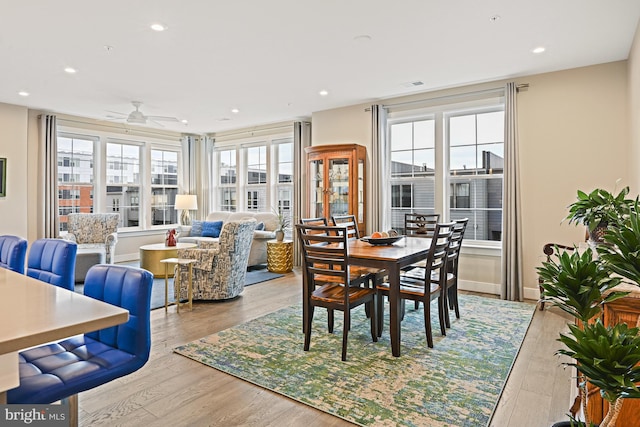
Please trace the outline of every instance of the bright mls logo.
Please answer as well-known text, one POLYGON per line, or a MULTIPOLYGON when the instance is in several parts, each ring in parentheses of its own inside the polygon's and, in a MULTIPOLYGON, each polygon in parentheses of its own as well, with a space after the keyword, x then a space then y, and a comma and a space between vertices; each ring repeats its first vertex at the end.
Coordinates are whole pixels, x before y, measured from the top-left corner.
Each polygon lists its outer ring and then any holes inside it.
POLYGON ((0 426, 26 426, 24 425, 43 427, 68 427, 69 423, 69 404, 51 405, 31 405, 9 404, 7 405, 0 405, 0 426))

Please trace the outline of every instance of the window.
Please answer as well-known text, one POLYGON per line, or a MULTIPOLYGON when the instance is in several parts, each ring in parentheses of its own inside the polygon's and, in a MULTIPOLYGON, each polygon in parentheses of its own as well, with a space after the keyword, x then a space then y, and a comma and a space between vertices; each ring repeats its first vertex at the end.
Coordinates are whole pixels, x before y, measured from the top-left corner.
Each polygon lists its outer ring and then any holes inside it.
POLYGON ((175 197, 178 191, 178 151, 172 151, 151 149, 151 219, 152 225, 164 225, 177 223, 177 213, 175 209, 175 197))
MULTIPOLYGON (((278 211, 282 211, 285 217, 289 218, 289 223, 293 225, 293 170, 294 166, 293 159, 293 144, 290 139, 286 139, 274 145, 275 156, 277 159, 277 182, 276 186, 277 190, 276 198, 278 211)), ((286 230, 287 237, 291 237, 292 230, 286 230)))
POLYGON ((391 212, 392 228, 404 233, 404 219, 405 213, 415 212, 428 213, 435 213, 435 121, 432 117, 419 120, 394 123, 390 125, 391 166, 391 195, 392 201, 391 212))
POLYGON ((468 217, 469 221, 464 239, 494 241, 500 241, 502 232, 502 193, 504 158, 504 111, 489 110, 489 111, 446 114, 445 118, 449 137, 449 161, 450 195, 449 218, 453 220, 468 217))
POLYGON ((220 210, 225 211, 236 211, 237 206, 236 193, 236 178, 237 174, 236 161, 237 152, 234 148, 233 150, 228 150, 220 151, 219 154, 218 170, 220 179, 219 183, 220 201, 220 210))
POLYGON ((89 213, 93 211, 93 195, 94 172, 93 167, 94 143, 92 139, 62 134, 58 134, 58 151, 57 155, 58 173, 59 231, 63 232, 67 231, 67 214, 72 213, 89 213))
POLYGON ((106 193, 107 206, 112 206, 112 211, 117 208, 120 214, 120 220, 119 227, 138 227, 140 223, 139 205, 133 203, 134 200, 138 200, 140 192, 140 156, 141 146, 124 143, 108 142, 106 148, 107 178, 106 193), (118 202, 113 202, 115 198, 118 202))
POLYGON ((468 217, 469 221, 464 240, 500 241, 502 232, 502 197, 504 154, 504 105, 494 105, 464 110, 455 110, 451 107, 432 108, 421 114, 413 112, 391 113, 388 125, 388 135, 390 151, 389 168, 391 172, 390 188, 391 200, 391 227, 400 231, 404 228, 404 212, 443 213, 442 220, 453 220, 468 217), (402 114, 414 114, 410 119, 402 114))
POLYGON ((267 175, 268 171, 267 164, 267 149, 266 145, 261 145, 246 148, 247 162, 247 190, 248 197, 246 206, 248 211, 263 211, 267 210, 267 175))
POLYGON ((234 138, 229 142, 224 139, 216 140, 217 145, 213 161, 214 176, 218 177, 217 188, 214 194, 214 205, 220 211, 239 211, 269 212, 280 208, 291 218, 293 214, 294 154, 293 139, 291 135, 279 135, 253 137, 241 140, 234 138))

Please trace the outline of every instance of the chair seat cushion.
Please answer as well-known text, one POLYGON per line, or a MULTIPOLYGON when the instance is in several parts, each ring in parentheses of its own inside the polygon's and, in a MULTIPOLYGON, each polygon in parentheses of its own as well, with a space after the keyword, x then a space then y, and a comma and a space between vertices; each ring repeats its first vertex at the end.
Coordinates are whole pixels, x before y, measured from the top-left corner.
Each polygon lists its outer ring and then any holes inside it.
POLYGON ((77 336, 60 342, 33 348, 19 353, 20 386, 7 392, 7 403, 36 404, 48 404, 92 388, 136 370, 146 363, 134 355, 107 345, 86 336, 77 336))

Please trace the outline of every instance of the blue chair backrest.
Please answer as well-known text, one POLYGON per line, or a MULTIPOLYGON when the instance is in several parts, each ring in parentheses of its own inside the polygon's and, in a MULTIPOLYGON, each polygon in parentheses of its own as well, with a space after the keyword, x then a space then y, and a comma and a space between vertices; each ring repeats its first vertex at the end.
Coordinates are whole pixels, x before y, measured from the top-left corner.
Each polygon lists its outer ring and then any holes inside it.
POLYGON ((24 275, 25 267, 25 261, 27 249, 27 240, 17 236, 9 235, 0 236, 0 267, 9 269, 24 275))
POLYGON ((148 360, 151 342, 150 323, 150 304, 153 279, 153 274, 146 270, 130 266, 101 264, 90 267, 84 283, 84 295, 124 308, 129 311, 129 319, 126 323, 86 334, 86 336, 101 342, 111 347, 136 355, 141 366, 148 360))
POLYGON ((74 279, 77 248, 77 244, 73 242, 60 239, 38 239, 32 243, 28 256, 27 265, 27 275, 36 279, 70 290, 74 291, 74 279))

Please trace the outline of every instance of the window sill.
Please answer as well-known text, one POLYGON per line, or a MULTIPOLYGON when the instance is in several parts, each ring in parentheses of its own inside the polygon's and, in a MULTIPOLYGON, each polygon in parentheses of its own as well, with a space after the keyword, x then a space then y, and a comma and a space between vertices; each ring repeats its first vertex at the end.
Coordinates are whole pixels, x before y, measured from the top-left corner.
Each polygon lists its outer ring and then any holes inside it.
POLYGON ((461 251, 461 255, 482 256, 486 256, 501 257, 502 251, 501 244, 495 246, 491 245, 485 245, 478 243, 464 243, 461 251))

